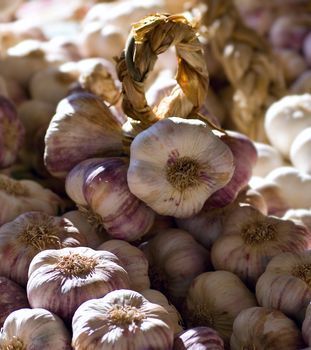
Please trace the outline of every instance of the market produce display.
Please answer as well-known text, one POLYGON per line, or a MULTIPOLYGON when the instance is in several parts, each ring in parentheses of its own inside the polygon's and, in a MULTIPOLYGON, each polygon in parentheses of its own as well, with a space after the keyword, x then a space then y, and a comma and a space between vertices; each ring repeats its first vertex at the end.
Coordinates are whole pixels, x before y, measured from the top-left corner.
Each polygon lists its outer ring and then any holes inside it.
POLYGON ((109 0, 14 0, 0 3, 0 350, 311 350, 311 3, 307 0, 179 0, 109 0))

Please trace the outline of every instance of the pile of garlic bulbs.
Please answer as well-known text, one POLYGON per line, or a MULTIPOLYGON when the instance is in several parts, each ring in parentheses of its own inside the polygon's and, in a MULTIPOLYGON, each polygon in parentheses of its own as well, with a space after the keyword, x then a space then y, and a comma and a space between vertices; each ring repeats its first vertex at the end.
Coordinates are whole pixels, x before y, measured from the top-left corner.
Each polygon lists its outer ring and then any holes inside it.
MULTIPOLYGON (((0 10, 0 131, 0 350, 52 349, 57 350, 242 350, 296 350, 311 349, 311 95, 307 90, 294 95, 288 88, 283 96, 275 101, 267 97, 262 129, 266 135, 267 143, 254 141, 250 136, 230 127, 233 87, 228 86, 229 77, 209 48, 200 18, 209 11, 214 17, 212 0, 192 1, 151 1, 131 0, 99 1, 22 0, 2 3, 0 10)), ((205 30, 225 31, 222 20, 205 30)), ((248 80, 250 90, 259 82, 248 80)), ((244 45, 240 52, 249 52, 250 47, 244 45)), ((227 55, 236 51, 226 45, 227 55)))

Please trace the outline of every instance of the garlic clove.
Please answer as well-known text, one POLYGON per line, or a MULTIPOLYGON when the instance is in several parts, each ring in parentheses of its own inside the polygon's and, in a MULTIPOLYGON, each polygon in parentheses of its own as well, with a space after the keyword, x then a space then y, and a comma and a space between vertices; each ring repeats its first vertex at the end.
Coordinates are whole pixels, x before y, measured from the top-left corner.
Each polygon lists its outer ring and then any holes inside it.
POLYGON ((260 276, 264 271, 269 261, 278 254, 284 252, 302 252, 311 247, 311 234, 305 227, 295 224, 291 221, 282 220, 275 217, 264 215, 250 205, 233 209, 227 218, 225 224, 222 234, 213 245, 211 251, 211 258, 213 266, 217 270, 225 270, 233 272, 238 276, 248 285, 253 287, 260 276))
POLYGON ((56 113, 53 117, 47 130, 45 138, 45 147, 44 158, 47 169, 53 176, 64 178, 71 169, 80 162, 88 158, 122 153, 122 144, 121 127, 115 116, 111 113, 107 106, 102 102, 100 98, 92 94, 83 92, 71 95, 60 101, 57 107, 56 113))
POLYGON ((42 308, 33 308, 35 309, 22 308, 11 313, 5 321, 0 334, 0 349, 38 349, 53 350, 57 349, 68 350, 72 349, 71 346, 71 338, 70 333, 65 326, 62 320, 56 315, 42 308))
POLYGON ((59 249, 67 247, 75 247, 85 245, 86 241, 84 237, 78 230, 69 220, 59 217, 52 216, 42 212, 27 212, 20 215, 12 221, 5 224, 0 227, 0 256, 3 261, 0 267, 0 275, 8 277, 21 285, 26 286, 28 278, 28 269, 31 262, 35 255, 39 252, 48 249, 59 249))
POLYGON ((5 97, 0 95, 0 169, 5 168, 13 164, 17 160, 18 152, 24 140, 24 128, 20 119, 19 118, 15 107, 11 101, 5 97))
POLYGON ((251 293, 239 278, 239 277, 230 272, 224 271, 204 272, 196 277, 192 283, 188 291, 186 301, 186 307, 183 315, 188 327, 196 327, 201 326, 210 327, 217 331, 227 346, 229 342, 232 331, 233 321, 242 310, 252 307, 257 305, 256 299, 253 293, 251 293))
POLYGON ((87 349, 90 350, 101 349, 111 350, 116 349, 120 350, 133 349, 137 350, 152 349, 171 350, 173 345, 173 331, 171 319, 167 311, 160 305, 151 303, 140 294, 134 291, 121 289, 110 292, 102 298, 90 300, 82 304, 77 310, 74 315, 72 323, 73 334, 72 343, 74 349, 79 350, 87 349))
POLYGON ((234 321, 233 326, 233 332, 231 337, 230 344, 232 350, 249 349, 267 350, 282 349, 286 350, 301 349, 304 345, 300 331, 294 322, 288 318, 281 312, 277 310, 261 307, 251 307, 241 311, 234 321))
POLYGON ((3 323, 10 313, 16 310, 23 308, 28 308, 29 306, 27 297, 26 290, 19 285, 13 281, 3 276, 0 276, 0 293, 1 297, 0 302, 0 329, 3 327, 3 323))
POLYGON ((69 324, 76 309, 84 302, 90 299, 99 298, 116 289, 129 288, 129 278, 127 273, 119 263, 119 259, 112 253, 105 251, 94 251, 93 249, 85 247, 77 247, 75 248, 65 248, 57 250, 52 249, 43 251, 37 254, 33 259, 29 267, 29 277, 27 285, 27 294, 29 302, 32 308, 42 307, 56 314, 69 324))
POLYGON ((219 335, 218 332, 211 328, 201 326, 203 327, 197 327, 188 329, 175 336, 173 350, 186 350, 184 349, 191 350, 224 350, 224 343, 222 339, 219 335))
POLYGON ((183 321, 180 314, 173 304, 168 300, 164 294, 157 290, 153 289, 146 289, 139 292, 147 299, 147 300, 155 304, 161 305, 163 307, 167 310, 173 323, 174 327, 174 334, 175 334, 182 331, 183 329, 183 321))
POLYGON ((307 307, 304 320, 302 326, 302 334, 304 339, 307 344, 311 347, 311 331, 310 333, 311 325, 311 302, 307 307))
POLYGON ((166 229, 158 233, 151 239, 139 246, 147 257, 149 264, 149 275, 152 287, 164 293, 175 305, 180 306, 185 298, 189 286, 194 278, 210 268, 210 264, 209 251, 196 242, 190 234, 185 231, 178 229, 166 229))
POLYGON ((296 320, 301 323, 303 321, 306 309, 311 299, 311 282, 310 278, 311 272, 311 250, 306 250, 305 252, 297 253, 285 253, 279 254, 273 258, 267 266, 265 271, 258 280, 256 286, 256 295, 258 302, 261 306, 278 309, 288 316, 296 320))
POLYGON ((119 240, 109 240, 97 246, 97 250, 103 250, 108 251, 114 254, 119 258, 120 262, 129 275, 131 289, 139 292, 144 290, 150 288, 150 282, 148 274, 148 261, 143 252, 138 248, 125 241, 119 240))
POLYGON ((40 185, 37 181, 27 180, 16 180, 4 174, 0 174, 0 226, 14 219, 22 213, 30 211, 41 211, 51 215, 56 215, 63 204, 63 203, 60 197, 50 190, 40 185))
POLYGON ((230 149, 234 158, 234 172, 232 177, 228 183, 223 187, 212 194, 207 200, 203 206, 207 208, 212 207, 223 207, 233 202, 236 198, 241 190, 246 187, 252 175, 252 170, 257 160, 257 151, 252 141, 246 136, 240 133, 233 131, 226 131, 226 134, 220 136, 220 140, 224 142, 230 149))
POLYGON ((211 129, 204 123, 198 120, 188 120, 174 117, 159 121, 144 131, 137 135, 131 145, 130 164, 127 177, 130 191, 159 214, 177 217, 189 217, 199 212, 207 198, 230 181, 234 171, 233 156, 228 146, 212 133, 211 129))

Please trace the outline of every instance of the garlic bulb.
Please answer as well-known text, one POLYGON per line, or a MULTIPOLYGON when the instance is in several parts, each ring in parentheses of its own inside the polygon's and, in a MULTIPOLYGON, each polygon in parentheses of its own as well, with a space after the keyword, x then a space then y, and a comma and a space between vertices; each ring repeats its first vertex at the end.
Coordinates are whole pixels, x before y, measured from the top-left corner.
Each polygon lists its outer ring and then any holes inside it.
POLYGON ((311 94, 293 95, 286 96, 275 102, 268 108, 265 118, 265 124, 264 124, 267 136, 272 145, 278 149, 282 154, 283 156, 288 157, 289 155, 291 145, 297 135, 305 128, 311 126, 311 94))
POLYGON ((283 165, 284 161, 279 151, 274 147, 270 145, 263 143, 255 142, 254 144, 256 148, 258 156, 257 161, 253 169, 252 173, 254 176, 265 177, 268 173, 274 169, 283 165))
POLYGON ((71 221, 74 225, 85 238, 87 246, 93 249, 95 249, 101 244, 105 241, 109 239, 109 237, 102 226, 101 227, 97 226, 95 221, 92 221, 92 218, 89 216, 83 214, 86 214, 78 210, 73 210, 63 214, 62 217, 71 221))
POLYGON ((304 345, 300 331, 294 322, 285 316, 282 312, 272 309, 261 307, 251 307, 240 312, 234 321, 233 326, 233 331, 230 342, 231 350, 249 349, 264 350, 274 350, 279 349, 286 350, 301 349, 304 345))
POLYGON ((283 74, 286 82, 289 84, 298 78, 308 68, 305 60, 303 56, 298 52, 292 49, 280 48, 275 50, 274 49, 274 54, 279 63, 279 64, 282 69, 283 74))
POLYGON ((233 202, 236 198, 241 190, 246 187, 252 175, 252 171, 257 159, 257 151, 251 140, 246 136, 240 133, 233 131, 226 131, 226 135, 221 135, 220 138, 230 149, 234 158, 234 167, 235 167, 233 175, 230 181, 223 187, 212 194, 207 200, 204 205, 205 208, 214 207, 223 207, 233 202))
POLYGON ((26 290, 19 285, 13 281, 5 277, 0 276, 0 293, 1 297, 0 302, 0 329, 1 329, 5 320, 10 313, 16 310, 29 307, 29 305, 27 297, 26 290))
POLYGON ((304 339, 307 344, 311 347, 311 331, 310 333, 311 325, 311 302, 307 307, 304 320, 302 326, 302 334, 304 339))
POLYGON ((207 198, 230 181, 234 171, 233 156, 228 146, 212 133, 211 129, 203 122, 193 119, 186 120, 181 118, 172 117, 159 121, 144 131, 137 135, 131 145, 130 162, 128 173, 128 182, 131 192, 159 214, 177 217, 189 217, 199 212, 207 198))
POLYGON ((18 152, 24 140, 24 128, 18 116, 16 109, 14 105, 10 100, 5 97, 0 95, 0 169, 5 168, 11 165, 15 162, 17 158, 18 152))
POLYGON ((311 142, 311 126, 303 130, 297 135, 292 144, 290 150, 290 159, 293 165, 298 169, 303 172, 307 173, 311 175, 311 162, 310 158, 311 142))
POLYGON ((138 248, 125 241, 119 240, 109 240, 97 246, 97 250, 103 250, 108 251, 114 254, 119 258, 120 262, 129 275, 130 283, 130 289, 137 291, 141 291, 150 288, 150 282, 148 274, 148 261, 143 252, 138 248))
POLYGON ((54 193, 50 190, 41 186, 37 181, 27 180, 16 180, 4 174, 0 174, 0 225, 1 225, 14 219, 21 214, 28 211, 42 211, 52 215, 57 215, 57 213, 62 204, 61 199, 54 193))
POLYGON ((82 350, 86 349, 91 350, 102 349, 111 350, 115 349, 122 350, 132 349, 139 350, 151 349, 158 350, 171 350, 173 345, 173 329, 169 314, 162 306, 150 302, 137 292, 129 290, 124 290, 120 290, 112 291, 102 298, 90 300, 82 304, 77 310, 74 315, 72 323, 73 334, 72 343, 75 350, 82 350))
POLYGON ((209 252, 198 243, 194 239, 190 234, 185 231, 178 229, 167 229, 157 233, 152 239, 143 243, 140 247, 147 257, 149 264, 149 274, 152 287, 164 293, 175 305, 179 305, 184 299, 190 284, 195 277, 210 268, 209 252))
POLYGON ((310 277, 311 273, 311 250, 309 250, 298 254, 292 253, 283 253, 274 257, 267 266, 266 270, 257 281, 256 288, 256 294, 258 302, 261 306, 278 309, 288 316, 301 322, 303 321, 306 309, 311 299, 311 281, 310 277))
POLYGON ((117 154, 121 154, 122 148, 121 127, 115 116, 109 110, 99 97, 89 93, 78 93, 69 96, 61 101, 57 105, 56 113, 53 117, 47 130, 45 140, 45 149, 44 158, 47 169, 53 176, 64 178, 69 171, 77 164, 85 159, 98 156, 117 154))
POLYGON ((0 254, 3 261, 0 265, 0 274, 7 277, 24 286, 27 284, 28 276, 28 269, 31 261, 38 252, 48 249, 59 249, 67 247, 73 247, 82 246, 86 244, 85 238, 69 220, 54 216, 41 212, 27 212, 20 215, 12 221, 5 224, 0 227, 0 254))
POLYGON ((306 173, 297 169, 297 168, 289 166, 284 166, 275 169, 268 174, 265 179, 273 182, 277 184, 281 189, 282 195, 285 200, 288 204, 290 208, 294 209, 305 208, 311 207, 311 198, 310 194, 311 188, 311 174, 306 173))
POLYGON ((247 288, 237 276, 230 272, 224 271, 204 272, 194 279, 187 293, 185 314, 184 318, 188 327, 194 327, 203 326, 210 327, 217 331, 227 346, 231 335, 233 322, 236 316, 243 310, 257 305, 256 298, 247 288))
POLYGON ((76 165, 69 173, 66 178, 66 189, 69 196, 78 204, 88 209, 100 216, 102 225, 110 236, 114 238, 132 241, 140 238, 147 233, 153 224, 155 213, 141 201, 131 193, 127 184, 128 159, 119 157, 111 157, 109 158, 90 158, 76 165))
POLYGON ((207 327, 194 327, 196 328, 191 328, 184 331, 179 334, 175 337, 174 342, 173 350, 224 350, 224 343, 222 339, 219 335, 218 332, 211 328, 207 327))
POLYGON ((262 214, 267 215, 268 211, 267 203, 266 202, 263 196, 257 191, 253 189, 249 186, 248 186, 243 190, 239 192, 237 199, 233 202, 233 206, 236 205, 242 206, 249 205, 255 208, 261 212, 262 214))
POLYGON ((71 350, 71 338, 70 333, 65 326, 62 320, 56 315, 42 308, 33 308, 35 309, 22 308, 11 313, 5 321, 0 333, 0 348, 13 350, 22 349, 34 349, 57 350, 71 350))
POLYGON ((243 206, 232 210, 226 221, 222 234, 213 245, 211 251, 211 258, 213 266, 217 270, 225 270, 233 272, 243 280, 248 286, 254 286, 260 275, 264 272, 267 265, 272 257, 282 252, 302 252, 311 247, 311 233, 303 226, 297 225, 289 220, 285 221, 271 216, 266 216, 251 206, 243 206))
POLYGON ((282 219, 287 220, 291 220, 300 225, 304 225, 311 233, 311 208, 309 209, 291 209, 287 211, 286 212, 282 218, 282 219))
POLYGON ((105 251, 94 251, 93 249, 85 247, 78 247, 74 248, 65 248, 58 250, 46 250, 39 253, 33 258, 29 268, 29 279, 27 285, 27 294, 29 302, 32 308, 41 307, 55 313, 70 324, 72 317, 78 306, 87 300, 101 297, 114 289, 129 288, 129 280, 127 272, 120 266, 118 258, 112 253, 105 251))
POLYGON ((174 334, 175 334, 182 331, 183 329, 182 324, 183 326, 183 321, 180 314, 173 304, 171 304, 164 294, 157 290, 153 289, 147 289, 139 292, 143 295, 149 302, 160 305, 165 308, 169 314, 174 327, 174 334))

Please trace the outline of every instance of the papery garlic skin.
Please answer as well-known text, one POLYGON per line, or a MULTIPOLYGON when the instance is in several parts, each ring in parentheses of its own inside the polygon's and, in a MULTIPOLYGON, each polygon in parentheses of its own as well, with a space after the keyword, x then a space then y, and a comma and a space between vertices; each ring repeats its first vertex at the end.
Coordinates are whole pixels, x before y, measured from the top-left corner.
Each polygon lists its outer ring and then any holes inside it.
POLYGON ((157 290, 153 289, 147 289, 139 292, 149 301, 155 304, 161 305, 163 307, 167 310, 169 314, 174 327, 174 334, 181 332, 183 329, 183 321, 181 316, 179 312, 175 307, 173 304, 171 304, 164 294, 157 290))
POLYGON ((95 298, 100 298, 112 290, 124 288, 129 288, 129 280, 127 272, 120 266, 118 258, 113 254, 106 251, 96 251, 90 248, 82 247, 75 248, 65 248, 58 250, 46 250, 39 253, 33 258, 29 268, 29 279, 27 285, 27 296, 31 307, 41 307, 51 311, 58 315, 65 321, 70 324, 73 314, 80 305, 87 300, 95 298))
POLYGON ((310 333, 311 327, 311 303, 310 303, 306 310, 305 317, 302 326, 302 334, 304 339, 307 344, 311 347, 311 331, 310 333))
POLYGON ((74 315, 72 323, 73 334, 72 345, 75 350, 95 350, 99 348, 109 350, 127 350, 129 349, 142 350, 148 349, 153 350, 171 350, 173 345, 173 330, 171 326, 171 321, 168 312, 161 306, 150 302, 137 292, 122 289, 108 293, 104 298, 90 300, 82 304, 77 310, 74 315))
POLYGON ((311 270, 311 250, 306 250, 306 251, 298 254, 290 253, 285 253, 279 254, 273 258, 267 266, 265 271, 258 280, 256 286, 256 295, 259 305, 280 310, 289 317, 296 320, 301 323, 303 321, 306 309, 311 299, 311 282, 310 278, 311 270))
POLYGON ((160 231, 151 239, 139 246, 147 257, 149 264, 149 274, 152 288, 159 290, 165 294, 174 304, 179 306, 183 301, 187 293, 189 286, 195 277, 205 271, 210 270, 210 258, 208 250, 195 241, 195 240, 188 232, 178 229, 168 229, 160 231))
POLYGON ((0 169, 5 168, 11 165, 15 162, 17 158, 18 152, 24 140, 24 135, 25 131, 21 121, 18 116, 16 109, 14 105, 10 100, 5 97, 0 95, 0 169))
POLYGON ((201 326, 203 327, 197 327, 188 329, 175 336, 173 350, 224 350, 224 343, 221 337, 219 336, 218 332, 211 328, 201 326))
POLYGON ((273 256, 283 252, 303 252, 311 247, 311 233, 304 226, 298 225, 289 220, 285 221, 271 216, 266 216, 262 214, 254 208, 247 206, 237 208, 231 211, 230 215, 227 219, 221 236, 216 241, 212 246, 211 253, 212 264, 216 270, 225 270, 233 272, 237 275, 248 285, 253 287, 260 276, 265 270, 266 266, 273 256))
POLYGON ((131 192, 159 214, 177 217, 189 217, 199 212, 207 198, 213 193, 227 184, 230 180, 234 171, 233 156, 228 146, 212 133, 211 129, 203 122, 193 119, 186 120, 181 118, 173 117, 159 121, 144 131, 137 135, 131 145, 130 156, 130 162, 127 179, 131 192))
POLYGON ((311 232, 311 208, 309 209, 289 209, 288 212, 287 210, 282 218, 282 219, 287 220, 291 220, 298 224, 303 225, 311 232))
POLYGON ((232 327, 234 319, 241 311, 250 307, 257 306, 256 298, 237 276, 230 272, 224 271, 214 271, 204 273, 195 278, 190 287, 187 294, 185 315, 184 318, 188 327, 192 327, 203 326, 210 327, 216 330, 224 341, 227 346, 232 332, 232 327))
POLYGON ((58 316, 42 308, 33 308, 35 309, 22 308, 11 313, 5 321, 0 333, 0 349, 34 349, 57 350, 68 350, 72 349, 70 344, 71 340, 70 332, 68 331, 63 322, 58 316))
POLYGON ((84 237, 72 223, 68 219, 64 219, 60 217, 56 217, 42 212, 27 212, 20 215, 12 221, 5 224, 0 227, 0 255, 2 262, 0 265, 0 274, 13 280, 23 286, 26 286, 28 278, 28 269, 31 261, 38 252, 48 249, 59 249, 67 247, 75 247, 87 245, 84 237))
POLYGON ((284 161, 282 157, 280 152, 274 147, 268 144, 256 142, 254 142, 257 152, 258 155, 256 164, 255 165, 252 172, 253 176, 265 177, 269 172, 276 168, 284 165, 284 161))
POLYGON ((1 329, 5 320, 10 313, 16 310, 23 308, 28 308, 29 306, 27 297, 26 290, 19 285, 13 281, 5 277, 0 276, 0 293, 1 297, 0 302, 0 329, 1 329))
POLYGON ((248 349, 269 350, 282 349, 286 350, 301 349, 304 345, 300 331, 294 322, 294 321, 287 317, 281 312, 277 310, 261 307, 252 307, 242 311, 235 319, 233 325, 233 333, 230 342, 230 346, 232 350, 248 349))
POLYGON ((97 250, 103 250, 108 251, 114 254, 119 258, 120 262, 129 275, 130 283, 130 289, 134 290, 139 292, 144 290, 150 288, 150 280, 148 274, 148 261, 143 252, 138 248, 125 241, 121 240, 109 240, 97 246, 97 250))
POLYGON ((37 181, 27 180, 16 180, 4 174, 0 174, 0 225, 1 225, 14 219, 19 215, 25 212, 32 211, 42 211, 51 215, 56 215, 62 205, 62 201, 60 197, 50 190, 40 185, 37 181))
POLYGON ((95 95, 84 92, 71 95, 60 101, 57 106, 56 113, 53 117, 47 130, 45 138, 45 144, 44 161, 49 172, 56 177, 64 178, 71 169, 80 162, 88 158, 106 155, 120 154, 122 150, 121 125, 100 98, 95 95))

